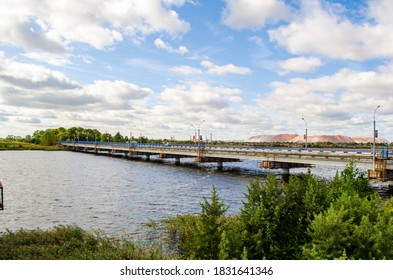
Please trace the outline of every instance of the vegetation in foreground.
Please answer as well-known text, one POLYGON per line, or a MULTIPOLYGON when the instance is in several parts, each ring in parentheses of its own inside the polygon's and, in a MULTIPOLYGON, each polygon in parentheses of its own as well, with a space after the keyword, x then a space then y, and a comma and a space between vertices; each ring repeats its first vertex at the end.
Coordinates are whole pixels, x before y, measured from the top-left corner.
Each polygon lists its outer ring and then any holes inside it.
POLYGON ((39 229, 35 230, 20 230, 16 232, 12 232, 8 231, 0 236, 0 259, 3 260, 123 260, 127 259, 132 260, 144 260, 165 259, 169 258, 163 254, 159 246, 152 246, 148 249, 128 240, 122 240, 106 237, 99 233, 90 233, 76 226, 58 226, 51 230, 44 231, 39 229))
POLYGON ((183 259, 273 259, 277 260, 298 259, 367 259, 393 259, 393 198, 384 201, 373 191, 364 173, 360 172, 353 162, 331 181, 322 180, 309 173, 300 177, 292 176, 289 183, 278 183, 274 176, 270 175, 263 181, 255 180, 250 182, 243 206, 238 214, 234 216, 225 215, 227 208, 219 199, 214 188, 210 202, 205 199, 202 205, 202 212, 198 215, 179 215, 165 221, 173 246, 177 247, 183 259))
POLYGON ((49 231, 40 230, 9 232, 0 235, 0 259, 165 259, 275 259, 279 260, 290 259, 368 259, 393 259, 393 198, 381 200, 378 194, 374 192, 364 174, 357 169, 354 163, 350 163, 347 168, 330 181, 319 179, 309 173, 301 176, 291 176, 289 183, 279 183, 272 174, 263 181, 257 179, 250 182, 243 206, 237 215, 229 216, 225 214, 228 208, 219 198, 214 186, 210 200, 204 198, 199 215, 181 215, 166 219, 164 223, 167 236, 156 244, 167 244, 175 254, 164 254, 159 245, 145 246, 137 245, 131 241, 104 237, 97 233, 89 233, 78 227, 61 226, 49 231))

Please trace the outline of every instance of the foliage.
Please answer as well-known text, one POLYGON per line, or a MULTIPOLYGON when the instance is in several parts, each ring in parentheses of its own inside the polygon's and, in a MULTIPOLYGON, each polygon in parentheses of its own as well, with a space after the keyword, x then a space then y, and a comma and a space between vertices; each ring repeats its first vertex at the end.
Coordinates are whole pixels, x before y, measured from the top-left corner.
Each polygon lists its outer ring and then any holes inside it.
MULTIPOLYGON (((271 173, 263 180, 256 179, 250 182, 243 206, 237 216, 223 216, 225 211, 218 212, 211 209, 223 209, 227 207, 216 199, 209 204, 206 200, 199 215, 178 216, 171 222, 171 232, 177 237, 171 240, 176 241, 183 258, 192 259, 357 259, 393 259, 393 199, 382 201, 377 193, 373 193, 370 184, 363 173, 357 169, 355 163, 351 162, 343 171, 330 181, 317 178, 309 172, 300 176, 291 176, 288 183, 279 183, 271 173)), ((213 197, 217 196, 214 189, 213 197)))
POLYGON ((304 246, 303 254, 305 258, 310 259, 393 259, 393 214, 387 209, 378 196, 374 195, 367 198, 354 194, 343 193, 341 197, 324 212, 317 215, 309 227, 308 234, 311 238, 311 242, 304 246))
POLYGON ((0 259, 5 260, 72 260, 108 260, 165 259, 167 258, 161 251, 159 247, 144 248, 130 241, 106 237, 99 233, 89 233, 76 226, 59 226, 49 230, 20 230, 16 232, 12 232, 8 231, 0 235, 0 259))
POLYGON ((341 172, 341 176, 336 175, 332 182, 332 192, 333 198, 338 198, 344 193, 357 194, 362 197, 365 197, 371 194, 373 190, 368 179, 366 177, 365 173, 360 171, 356 166, 355 162, 352 159, 345 169, 341 172))
POLYGON ((243 207, 240 213, 240 225, 244 230, 242 236, 242 246, 247 252, 249 259, 298 259, 301 253, 301 245, 307 241, 308 237, 304 234, 314 214, 319 212, 329 205, 329 197, 325 182, 309 174, 301 177, 291 176, 289 182, 281 185, 276 180, 274 175, 270 174, 263 183, 257 180, 250 183, 246 197, 247 201, 243 203, 243 207))
POLYGON ((63 150, 66 148, 57 145, 55 146, 44 146, 37 144, 23 142, 19 142, 6 140, 0 140, 0 150, 45 150, 49 151, 56 150, 63 150))
POLYGON ((228 208, 224 203, 220 201, 214 186, 213 185, 212 196, 210 201, 203 197, 204 201, 201 205, 202 211, 198 216, 187 215, 178 217, 174 219, 168 219, 165 221, 173 239, 177 239, 182 253, 185 258, 210 260, 219 258, 219 249, 222 235, 224 232, 226 221, 224 215, 228 208))

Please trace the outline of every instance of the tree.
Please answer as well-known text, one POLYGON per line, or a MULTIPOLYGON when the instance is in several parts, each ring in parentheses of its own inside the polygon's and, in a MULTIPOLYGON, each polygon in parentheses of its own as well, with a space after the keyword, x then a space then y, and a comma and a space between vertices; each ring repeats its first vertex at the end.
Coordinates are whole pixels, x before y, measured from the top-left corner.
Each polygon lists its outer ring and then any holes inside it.
POLYGON ((119 133, 121 132, 117 132, 113 138, 113 141, 116 142, 124 142, 124 137, 119 133))
POLYGON ((199 226, 196 230, 195 241, 197 245, 197 251, 193 254, 196 259, 202 259, 207 260, 218 259, 219 257, 221 237, 223 233, 223 219, 222 219, 228 208, 223 202, 219 200, 215 187, 213 186, 211 201, 209 202, 204 196, 203 198, 204 202, 201 204, 202 210, 200 217, 200 222, 199 226))
POLYGON ((382 202, 378 195, 374 195, 367 197, 361 197, 357 194, 352 194, 344 192, 337 200, 332 203, 328 210, 317 215, 310 225, 308 234, 311 238, 310 242, 304 246, 303 253, 303 257, 307 259, 365 259, 369 260, 374 259, 393 259, 393 212, 389 210, 389 205, 392 201, 382 202))
POLYGON ((349 193, 354 194, 356 193, 362 197, 368 196, 373 193, 373 190, 368 179, 366 177, 366 173, 362 172, 356 167, 356 163, 352 160, 341 173, 339 177, 338 172, 335 177, 332 181, 332 193, 333 199, 338 198, 341 194, 345 192, 349 193))

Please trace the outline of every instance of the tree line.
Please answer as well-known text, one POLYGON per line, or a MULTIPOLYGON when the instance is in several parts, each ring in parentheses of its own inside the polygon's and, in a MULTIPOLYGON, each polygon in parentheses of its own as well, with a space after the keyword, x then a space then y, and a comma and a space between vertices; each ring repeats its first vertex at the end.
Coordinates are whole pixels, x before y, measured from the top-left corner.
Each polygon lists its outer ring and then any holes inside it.
POLYGON ((139 143, 146 143, 150 140, 146 137, 140 135, 138 138, 132 137, 131 140, 128 136, 124 136, 119 132, 113 135, 107 132, 104 133, 96 129, 88 129, 80 127, 72 127, 67 129, 63 127, 54 128, 43 130, 37 130, 31 135, 26 135, 24 138, 20 136, 9 135, 5 138, 10 141, 14 141, 37 144, 45 146, 50 146, 58 144, 61 141, 86 141, 109 142, 121 142, 136 141, 139 143))

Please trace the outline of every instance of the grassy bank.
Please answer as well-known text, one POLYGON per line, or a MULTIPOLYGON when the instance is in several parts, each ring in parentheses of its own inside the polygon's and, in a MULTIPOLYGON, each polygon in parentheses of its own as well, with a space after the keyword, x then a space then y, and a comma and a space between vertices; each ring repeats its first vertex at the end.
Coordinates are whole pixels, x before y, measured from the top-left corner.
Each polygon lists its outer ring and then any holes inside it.
POLYGON ((39 150, 52 151, 65 150, 63 146, 58 145, 52 146, 46 146, 30 143, 21 142, 15 141, 10 141, 2 139, 0 139, 0 151, 3 150, 39 150))
POLYGON ((122 240, 114 238, 108 238, 99 233, 90 233, 76 226, 59 226, 49 230, 21 230, 14 232, 9 231, 0 235, 0 260, 144 260, 169 259, 161 251, 160 246, 153 245, 147 248, 128 240, 122 240))

